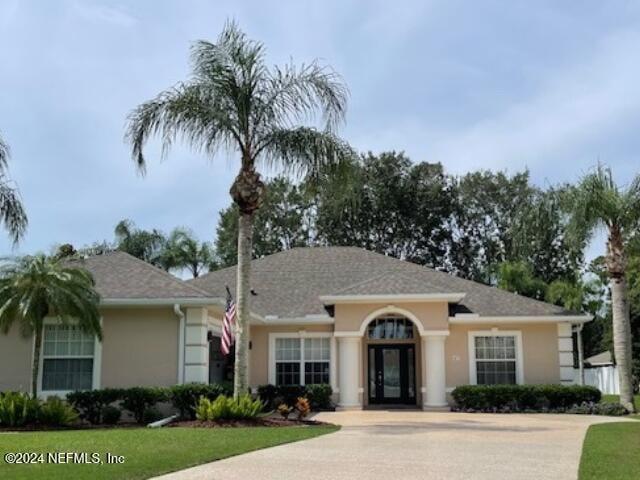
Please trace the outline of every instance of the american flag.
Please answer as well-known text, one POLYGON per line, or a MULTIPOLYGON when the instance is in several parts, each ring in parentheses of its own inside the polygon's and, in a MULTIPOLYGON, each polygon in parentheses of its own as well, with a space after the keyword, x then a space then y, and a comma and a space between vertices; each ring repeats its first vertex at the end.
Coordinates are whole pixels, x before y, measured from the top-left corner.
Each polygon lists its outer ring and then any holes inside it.
POLYGON ((236 318, 236 306, 230 291, 227 286, 227 294, 225 314, 224 313, 221 346, 221 350, 224 355, 228 355, 230 352, 230 348, 233 344, 235 340, 234 335, 234 329, 236 318))

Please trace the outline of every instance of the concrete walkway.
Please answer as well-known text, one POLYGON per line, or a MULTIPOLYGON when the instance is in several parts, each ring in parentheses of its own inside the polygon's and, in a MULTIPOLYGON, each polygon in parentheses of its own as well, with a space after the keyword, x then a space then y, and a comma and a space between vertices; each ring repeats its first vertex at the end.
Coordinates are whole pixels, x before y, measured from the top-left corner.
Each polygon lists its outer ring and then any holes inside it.
POLYGON ((318 414, 315 419, 344 425, 339 432, 296 443, 278 446, 203 465, 160 477, 164 480, 244 480, 249 479, 272 480, 358 479, 385 480, 423 479, 436 480, 507 480, 576 479, 584 434, 591 424, 625 420, 608 417, 569 415, 432 413, 417 411, 357 411, 318 414))

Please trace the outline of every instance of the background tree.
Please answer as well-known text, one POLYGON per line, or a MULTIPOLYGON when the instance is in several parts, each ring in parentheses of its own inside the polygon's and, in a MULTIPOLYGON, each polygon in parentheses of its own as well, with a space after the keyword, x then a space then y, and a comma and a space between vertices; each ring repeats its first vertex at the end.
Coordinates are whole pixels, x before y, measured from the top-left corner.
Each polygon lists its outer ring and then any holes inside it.
POLYGON ((28 224, 28 219, 24 208, 21 201, 19 193, 8 176, 8 163, 11 151, 0 135, 0 222, 2 222, 16 244, 24 234, 28 224))
POLYGON ((73 322, 77 324, 81 330, 101 338, 100 314, 98 309, 100 298, 94 287, 94 279, 85 269, 73 267, 57 259, 38 255, 19 258, 5 263, 0 268, 0 331, 6 335, 14 323, 18 324, 24 337, 35 335, 34 354, 32 370, 32 393, 35 397, 37 393, 37 386, 44 321, 45 317, 54 317, 66 324, 73 322))
POLYGON ((631 235, 638 227, 640 220, 640 176, 636 177, 627 189, 619 189, 614 180, 611 171, 599 165, 593 173, 586 175, 567 198, 573 207, 571 222, 571 231, 578 242, 592 237, 597 229, 604 228, 608 234, 605 266, 610 285, 613 329, 613 344, 620 382, 620 403, 630 411, 634 411, 632 376, 632 352, 627 280, 626 275, 628 260, 625 248, 631 235))
POLYGON ((116 249, 127 253, 142 260, 165 269, 165 265, 162 260, 162 253, 166 244, 166 238, 163 233, 158 230, 154 229, 150 231, 140 229, 135 226, 134 222, 128 219, 124 219, 117 224, 114 231, 115 237, 116 249))
POLYGON ((403 153, 385 152, 378 155, 367 153, 355 167, 350 185, 351 195, 344 199, 336 196, 331 189, 319 192, 317 203, 317 216, 315 223, 319 243, 330 245, 342 245, 357 246, 406 260, 438 268, 443 268, 450 241, 449 220, 455 206, 450 178, 445 175, 441 165, 424 163, 414 164, 403 153))
POLYGON ((523 261, 518 261, 514 262, 504 262, 499 265, 497 269, 497 286, 502 289, 525 296, 539 300, 544 300, 548 286, 542 279, 536 277, 530 264, 523 261))
POLYGON ((179 269, 187 269, 194 278, 198 277, 202 272, 210 267, 214 261, 214 253, 211 245, 207 242, 199 242, 192 231, 184 228, 176 228, 170 234, 159 256, 159 261, 166 270, 179 269))
MULTIPOLYGON (((260 209, 255 213, 252 243, 252 258, 260 258, 284 250, 296 247, 308 246, 310 242, 310 204, 303 191, 304 187, 293 183, 285 177, 277 177, 266 183, 266 190, 264 202, 260 209)), ((237 260, 237 247, 239 211, 236 205, 232 205, 220 212, 216 234, 215 249, 217 261, 220 267, 227 267, 235 264, 237 260)))
POLYGON ((216 43, 197 41, 192 49, 192 73, 189 81, 179 84, 136 108, 129 116, 127 139, 132 148, 132 154, 140 171, 144 173, 146 163, 142 149, 151 135, 162 137, 164 153, 178 137, 195 149, 213 156, 220 147, 240 154, 241 168, 229 192, 239 211, 238 244, 237 310, 234 388, 235 398, 248 390, 247 374, 248 337, 245 330, 250 317, 249 300, 253 220, 263 201, 265 188, 257 170, 258 162, 304 176, 318 170, 324 164, 338 164, 343 157, 354 155, 347 145, 333 134, 334 130, 344 118, 347 100, 347 91, 339 76, 331 69, 321 66, 317 61, 301 66, 270 67, 266 64, 264 44, 248 39, 235 23, 227 23, 216 43), (322 130, 298 124, 314 118, 319 113, 324 121, 322 130))

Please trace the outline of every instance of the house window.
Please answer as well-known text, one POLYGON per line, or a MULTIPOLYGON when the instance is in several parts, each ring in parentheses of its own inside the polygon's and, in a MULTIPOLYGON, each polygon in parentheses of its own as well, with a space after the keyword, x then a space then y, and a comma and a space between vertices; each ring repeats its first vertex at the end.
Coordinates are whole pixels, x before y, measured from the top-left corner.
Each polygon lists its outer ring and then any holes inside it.
POLYGON ((475 361, 475 383, 480 385, 487 384, 515 384, 519 383, 518 368, 518 353, 519 343, 517 335, 473 335, 473 357, 475 361))
POLYGON ((330 353, 330 339, 325 337, 297 338, 276 338, 275 345, 275 379, 276 385, 295 385, 328 384, 330 380, 329 375, 330 353))
POLYGON ((407 318, 390 315, 377 318, 368 325, 368 338, 376 340, 379 339, 392 339, 396 340, 401 339, 413 339, 413 323, 407 318))
POLYGON ((42 357, 42 391, 66 391, 91 389, 93 385, 93 373, 95 341, 93 336, 83 332, 75 325, 51 324, 45 324, 44 329, 42 357))

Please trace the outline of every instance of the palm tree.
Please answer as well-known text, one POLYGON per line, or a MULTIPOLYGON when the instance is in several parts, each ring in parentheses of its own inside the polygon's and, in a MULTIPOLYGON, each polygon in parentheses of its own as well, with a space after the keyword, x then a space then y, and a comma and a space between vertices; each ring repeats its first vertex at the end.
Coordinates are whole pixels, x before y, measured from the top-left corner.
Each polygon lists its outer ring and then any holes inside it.
POLYGON ((100 298, 94 287, 94 281, 90 273, 83 269, 72 267, 70 263, 42 255, 23 257, 3 264, 0 268, 0 331, 6 335, 16 321, 24 336, 35 335, 34 355, 32 370, 32 394, 37 395, 37 383, 44 322, 45 317, 55 317, 64 323, 76 322, 80 329, 101 338, 100 314, 98 308, 100 298))
POLYGON ((163 233, 155 229, 150 231, 137 228, 131 220, 126 219, 119 222, 114 229, 116 239, 117 249, 125 252, 135 257, 157 266, 162 266, 161 256, 166 243, 166 239, 163 233))
POLYGON ((28 221, 27 216, 24 208, 22 204, 18 190, 13 185, 7 174, 8 168, 8 162, 10 155, 10 151, 8 146, 0 136, 0 219, 16 244, 26 231, 28 221))
POLYGON ((202 273, 203 269, 212 264, 214 255, 211 245, 206 242, 199 243, 192 232, 183 228, 176 228, 170 233, 163 251, 161 255, 161 262, 166 270, 187 268, 195 279, 202 273))
POLYGON ((640 226, 640 175, 636 177, 626 189, 619 189, 613 178, 611 170, 600 165, 594 171, 583 178, 570 197, 571 207, 570 233, 578 240, 591 238, 598 228, 604 227, 608 234, 605 259, 605 266, 609 279, 612 303, 612 317, 614 352, 618 368, 620 384, 620 403, 631 412, 635 411, 633 399, 632 372, 631 335, 626 277, 627 257, 625 249, 629 236, 640 226))
POLYGON ((246 374, 248 349, 249 293, 252 231, 254 215, 263 202, 265 187, 257 170, 258 163, 272 167, 278 167, 286 172, 312 176, 328 165, 339 165, 342 159, 354 155, 350 147, 333 133, 344 118, 348 93, 341 79, 332 69, 320 65, 317 61, 298 67, 291 64, 281 67, 266 65, 264 44, 248 39, 234 22, 226 24, 216 43, 198 41, 191 47, 192 73, 189 81, 180 83, 137 107, 128 118, 127 138, 139 170, 144 174, 146 163, 142 149, 150 136, 157 135, 163 139, 163 154, 180 138, 194 149, 212 156, 221 148, 240 155, 240 170, 229 192, 240 212, 238 238, 236 350, 234 384, 234 397, 244 394, 248 387, 246 374), (320 113, 323 129, 301 126, 301 122, 313 120, 320 113))

